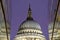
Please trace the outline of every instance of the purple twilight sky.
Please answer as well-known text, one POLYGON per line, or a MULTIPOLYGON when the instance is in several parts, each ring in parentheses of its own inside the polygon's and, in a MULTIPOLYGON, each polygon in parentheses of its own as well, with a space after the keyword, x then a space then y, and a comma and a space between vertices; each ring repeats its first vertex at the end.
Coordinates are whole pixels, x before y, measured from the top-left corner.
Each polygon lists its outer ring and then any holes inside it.
MULTIPOLYGON (((17 34, 17 30, 18 30, 20 24, 26 19, 28 11, 29 6, 29 2, 32 10, 32 15, 34 19, 35 20, 39 23, 42 29, 43 33, 45 36, 47 40, 49 40, 48 33, 48 26, 50 19, 49 21, 50 17, 49 14, 52 0, 11 0, 10 3, 11 1, 11 6, 9 8, 11 7, 11 11, 9 15, 11 19, 10 18, 11 22, 11 36, 10 34, 11 40, 13 40, 14 36, 17 34)), ((52 11, 53 14, 53 11, 56 5, 55 5, 51 8, 53 8, 52 11)), ((55 4, 56 4, 56 0, 52 3, 55 4)))

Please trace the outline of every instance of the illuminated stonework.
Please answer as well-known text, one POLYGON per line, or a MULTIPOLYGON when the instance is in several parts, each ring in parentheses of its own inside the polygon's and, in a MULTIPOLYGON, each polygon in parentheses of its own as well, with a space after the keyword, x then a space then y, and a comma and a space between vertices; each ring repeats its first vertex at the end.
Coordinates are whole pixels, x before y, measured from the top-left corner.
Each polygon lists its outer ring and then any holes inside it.
MULTIPOLYGON (((54 30, 53 40, 60 40, 60 23, 56 22, 54 30)), ((52 32, 53 23, 52 23, 50 24, 49 25, 49 36, 50 40, 51 40, 52 32)))
POLYGON ((36 39, 37 40, 41 40, 39 39, 44 40, 45 40, 45 37, 43 35, 39 24, 35 22, 31 21, 27 21, 25 22, 21 25, 19 30, 16 36, 15 40, 28 40, 28 39, 32 40, 36 39), (33 25, 33 23, 34 23, 34 24, 33 25))
MULTIPOLYGON (((0 25, 1 26, 0 31, 0 40, 7 40, 6 30, 4 22, 0 25)), ((8 34, 9 40, 10 40, 10 29, 8 24, 7 23, 8 29, 8 34)))
POLYGON ((27 19, 23 22, 22 23, 19 28, 18 32, 14 39, 15 40, 46 40, 45 37, 42 32, 41 29, 40 25, 34 20, 33 19, 31 15, 31 10, 29 5, 28 15, 27 19))

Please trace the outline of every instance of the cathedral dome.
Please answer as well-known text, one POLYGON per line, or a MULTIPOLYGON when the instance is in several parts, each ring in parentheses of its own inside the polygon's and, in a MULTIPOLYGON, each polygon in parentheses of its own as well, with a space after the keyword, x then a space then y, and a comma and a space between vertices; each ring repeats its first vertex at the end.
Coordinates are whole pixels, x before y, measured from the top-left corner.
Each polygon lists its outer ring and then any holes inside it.
POLYGON ((28 15, 26 20, 22 22, 19 28, 18 32, 19 34, 21 30, 30 29, 37 30, 41 30, 41 28, 39 24, 40 23, 38 23, 32 18, 30 6, 29 5, 28 15))
POLYGON ((36 29, 41 30, 41 28, 39 24, 35 21, 31 20, 27 20, 25 21, 21 24, 20 29, 36 29))
POLYGON ((35 21, 33 20, 28 19, 30 20, 27 20, 23 21, 19 28, 16 38, 16 40, 19 39, 17 40, 22 39, 26 39, 27 40, 29 37, 30 39, 33 38, 37 40, 38 39, 45 40, 45 37, 42 32, 41 29, 40 25, 35 21))
POLYGON ((34 20, 33 20, 32 16, 31 12, 32 14, 31 9, 29 4, 28 14, 27 19, 23 22, 21 23, 23 24, 21 24, 19 29, 39 29, 40 31, 41 28, 39 24, 40 23, 38 23, 34 20))
POLYGON ((41 30, 41 28, 39 24, 40 23, 38 23, 33 19, 31 15, 31 10, 29 5, 28 15, 26 20, 22 22, 22 23, 19 27, 18 32, 16 36, 15 40, 41 40, 39 39, 44 40, 45 40, 45 36, 43 34, 41 30))

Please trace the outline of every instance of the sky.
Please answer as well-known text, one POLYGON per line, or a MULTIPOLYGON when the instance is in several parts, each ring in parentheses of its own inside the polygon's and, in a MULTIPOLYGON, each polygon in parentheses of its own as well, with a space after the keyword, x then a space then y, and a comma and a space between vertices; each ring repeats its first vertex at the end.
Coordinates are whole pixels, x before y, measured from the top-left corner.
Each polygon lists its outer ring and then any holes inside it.
POLYGON ((42 29, 41 30, 43 31, 43 33, 45 36, 46 37, 46 40, 49 40, 49 37, 48 36, 50 36, 48 35, 48 25, 50 21, 50 12, 51 12, 51 14, 53 15, 54 12, 54 10, 56 8, 56 2, 58 2, 56 0, 55 1, 53 0, 53 4, 52 4, 52 0, 10 0, 10 1, 7 1, 7 3, 9 3, 7 4, 9 9, 8 12, 7 12, 8 14, 7 13, 8 17, 7 18, 8 18, 8 20, 10 21, 11 25, 10 27, 11 27, 11 31, 10 31, 11 32, 10 35, 11 37, 10 38, 11 38, 11 40, 13 40, 13 39, 16 35, 18 31, 17 30, 18 30, 19 26, 26 18, 27 16, 29 5, 30 4, 32 11, 32 15, 35 21, 36 20, 40 25, 42 29), (52 9, 51 9, 51 6, 52 6, 52 9), (9 4, 9 5, 8 4, 9 4), (52 5, 51 5, 52 4, 52 5))

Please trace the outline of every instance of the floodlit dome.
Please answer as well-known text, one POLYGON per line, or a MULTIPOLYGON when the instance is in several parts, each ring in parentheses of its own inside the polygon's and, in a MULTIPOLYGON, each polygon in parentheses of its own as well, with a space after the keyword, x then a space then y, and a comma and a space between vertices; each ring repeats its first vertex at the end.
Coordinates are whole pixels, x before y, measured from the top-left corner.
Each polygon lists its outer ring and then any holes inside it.
POLYGON ((34 20, 33 19, 31 15, 31 10, 29 5, 28 15, 27 19, 21 23, 21 25, 19 27, 18 32, 15 38, 15 40, 46 40, 44 35, 43 34, 41 30, 41 28, 39 24, 40 23, 38 23, 34 20))
POLYGON ((23 22, 20 26, 18 31, 16 39, 17 38, 19 40, 20 37, 20 39, 25 37, 26 38, 38 38, 45 39, 45 36, 43 36, 40 26, 36 21, 32 20, 27 20, 23 22))
POLYGON ((39 24, 35 21, 31 20, 26 21, 28 20, 25 21, 21 24, 20 29, 37 29, 41 30, 41 28, 39 24))

